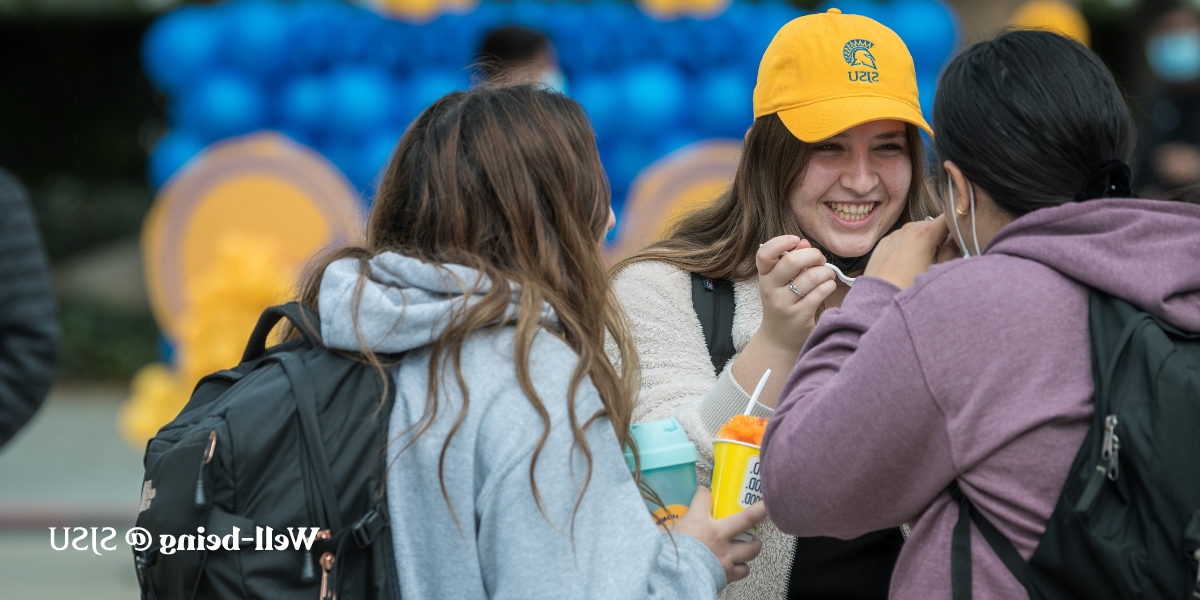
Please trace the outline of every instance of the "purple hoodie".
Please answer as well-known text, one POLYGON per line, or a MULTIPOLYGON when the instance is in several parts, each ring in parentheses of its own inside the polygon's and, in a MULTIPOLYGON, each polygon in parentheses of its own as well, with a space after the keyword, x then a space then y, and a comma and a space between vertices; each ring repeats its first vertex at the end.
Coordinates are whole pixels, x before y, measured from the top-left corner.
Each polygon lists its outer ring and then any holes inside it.
MULTIPOLYGON (((841 308, 826 311, 805 347, 766 430, 762 448, 764 493, 770 517, 781 530, 793 535, 849 538, 910 522, 913 531, 901 552, 892 578, 891 599, 950 599, 950 545, 958 510, 945 489, 955 478, 978 509, 1006 535, 1026 560, 1033 554, 1093 416, 1093 388, 1088 329, 1088 286, 1119 297, 1185 330, 1200 331, 1200 206, 1153 200, 1101 199, 1033 211, 1000 230, 981 257, 936 265, 904 291, 878 278, 860 277, 841 308)), ((981 600, 1028 597, 972 525, 974 598, 981 600)))

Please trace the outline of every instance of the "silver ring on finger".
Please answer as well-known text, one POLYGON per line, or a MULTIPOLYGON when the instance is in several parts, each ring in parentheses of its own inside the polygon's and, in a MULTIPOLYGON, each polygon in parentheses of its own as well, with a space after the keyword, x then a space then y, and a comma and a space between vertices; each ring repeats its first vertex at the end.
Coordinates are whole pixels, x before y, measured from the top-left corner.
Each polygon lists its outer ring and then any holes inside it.
POLYGON ((803 299, 806 295, 802 293, 795 287, 793 280, 789 280, 788 290, 789 289, 800 298, 803 299))

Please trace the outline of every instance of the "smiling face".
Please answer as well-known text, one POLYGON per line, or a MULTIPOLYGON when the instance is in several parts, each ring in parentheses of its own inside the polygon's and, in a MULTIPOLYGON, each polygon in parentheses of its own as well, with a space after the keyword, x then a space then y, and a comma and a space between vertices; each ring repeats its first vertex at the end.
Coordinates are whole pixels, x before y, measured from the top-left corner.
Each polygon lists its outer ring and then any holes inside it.
POLYGON ((788 201, 797 222, 808 237, 838 256, 855 257, 865 254, 892 227, 906 207, 906 199, 912 179, 912 159, 906 124, 896 120, 883 120, 861 124, 823 141, 812 143, 812 154, 806 169, 790 193, 788 201))

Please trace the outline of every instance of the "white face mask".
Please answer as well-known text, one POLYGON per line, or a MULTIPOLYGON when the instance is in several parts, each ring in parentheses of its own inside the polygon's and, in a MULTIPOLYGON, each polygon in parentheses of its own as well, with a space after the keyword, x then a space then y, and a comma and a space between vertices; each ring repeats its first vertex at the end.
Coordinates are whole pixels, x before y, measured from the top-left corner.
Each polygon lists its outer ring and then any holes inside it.
POLYGON ((550 68, 542 71, 539 78, 542 83, 552 90, 567 95, 568 93, 568 88, 566 79, 564 74, 559 68, 550 68))
MULTIPOLYGON (((975 205, 975 197, 973 189, 973 185, 969 185, 969 198, 972 230, 975 256, 981 256, 978 244, 978 236, 976 228, 975 205)), ((963 258, 970 258, 972 255, 968 250, 963 238, 955 214, 949 215, 953 222, 959 246, 963 253, 963 258)), ((948 172, 948 180, 950 207, 950 211, 955 211, 954 196, 954 183, 951 175, 948 172)))

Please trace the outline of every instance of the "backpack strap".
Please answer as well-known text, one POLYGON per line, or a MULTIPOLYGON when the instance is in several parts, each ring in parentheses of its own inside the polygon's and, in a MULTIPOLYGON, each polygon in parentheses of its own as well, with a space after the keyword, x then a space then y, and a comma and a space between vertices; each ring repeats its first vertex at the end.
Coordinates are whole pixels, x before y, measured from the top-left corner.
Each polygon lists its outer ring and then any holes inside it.
POLYGON ((715 373, 719 375, 726 364, 736 352, 732 338, 733 320, 735 308, 734 289, 733 283, 729 280, 708 278, 693 272, 691 274, 693 306, 701 325, 705 341, 715 373))
POLYGON ((290 384, 296 403, 303 438, 313 466, 316 482, 331 533, 336 535, 341 533, 342 524, 337 495, 319 424, 316 399, 312 382, 308 372, 299 358, 289 353, 280 353, 270 358, 280 363, 290 384))
POLYGON ((959 516, 953 531, 951 550, 951 583, 953 600, 970 600, 972 596, 972 565, 970 523, 974 522, 988 544, 1012 574, 1025 589, 1029 591, 1029 566, 1008 539, 983 515, 979 511, 974 509, 970 501, 958 486, 957 481, 952 481, 949 487, 950 494, 959 507, 959 516))
POLYGON ((291 302, 286 304, 269 307, 262 313, 247 343, 241 362, 247 362, 260 357, 265 351, 266 343, 271 331, 280 320, 285 317, 296 327, 311 346, 318 347, 322 345, 320 333, 320 320, 319 315, 306 305, 299 302, 291 302))

